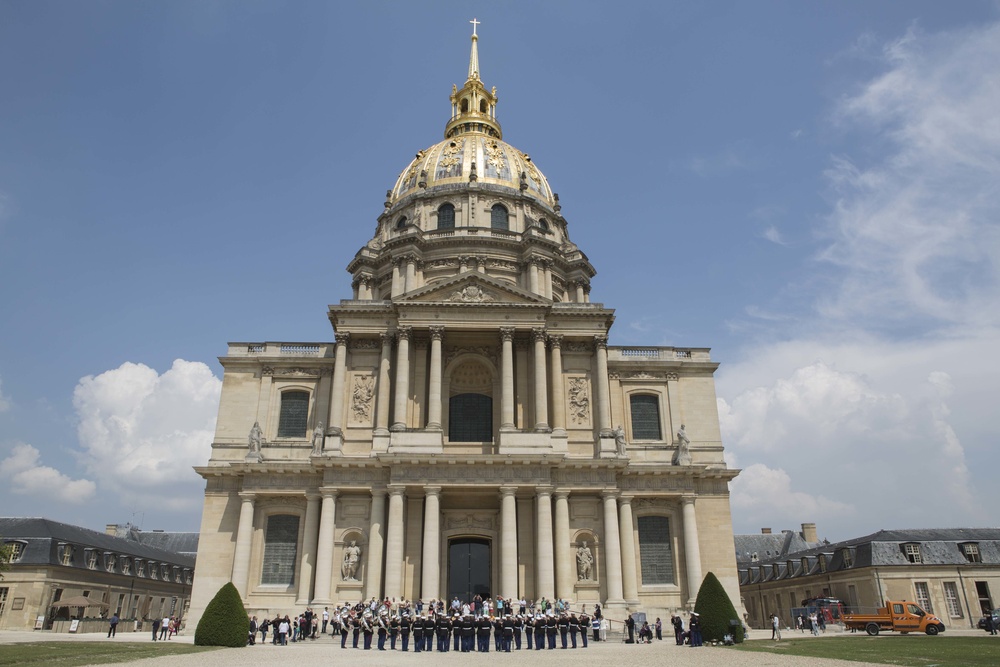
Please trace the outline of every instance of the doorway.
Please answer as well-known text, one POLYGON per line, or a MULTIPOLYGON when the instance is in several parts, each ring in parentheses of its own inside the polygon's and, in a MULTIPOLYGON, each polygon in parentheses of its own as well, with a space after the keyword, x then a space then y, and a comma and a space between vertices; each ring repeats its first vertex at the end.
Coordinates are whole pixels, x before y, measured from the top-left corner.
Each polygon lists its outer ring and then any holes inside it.
POLYGON ((477 594, 484 600, 491 597, 491 541, 483 538, 460 538, 449 541, 448 558, 448 600, 456 597, 461 601, 470 603, 477 594))

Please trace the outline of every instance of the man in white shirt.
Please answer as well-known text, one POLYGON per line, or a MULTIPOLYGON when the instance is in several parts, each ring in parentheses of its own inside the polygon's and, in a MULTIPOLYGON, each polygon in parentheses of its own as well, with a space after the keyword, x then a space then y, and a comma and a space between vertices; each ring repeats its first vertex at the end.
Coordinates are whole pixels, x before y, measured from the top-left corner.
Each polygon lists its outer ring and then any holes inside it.
POLYGON ((169 617, 164 617, 161 622, 160 631, 160 635, 159 639, 164 640, 168 638, 170 619, 169 617))
POLYGON ((326 634, 329 620, 330 616, 329 612, 328 607, 324 607, 322 614, 322 631, 321 629, 322 634, 326 634))

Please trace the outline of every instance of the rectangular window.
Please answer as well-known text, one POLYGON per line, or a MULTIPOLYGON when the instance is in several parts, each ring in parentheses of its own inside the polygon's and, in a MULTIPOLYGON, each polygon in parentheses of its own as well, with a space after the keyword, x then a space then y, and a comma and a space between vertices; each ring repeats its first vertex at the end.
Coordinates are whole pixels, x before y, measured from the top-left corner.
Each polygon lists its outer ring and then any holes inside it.
POLYGON ((943 582, 946 604, 950 618, 962 618, 963 616, 958 594, 958 590, 955 582, 943 582))
POLYGON ((282 393, 277 437, 304 438, 306 434, 309 402, 309 393, 301 391, 290 391, 282 393))
POLYGON ((6 603, 9 591, 8 587, 0 587, 0 618, 2 618, 6 607, 6 603))
POLYGON ((989 589, 988 582, 984 581, 976 581, 975 583, 979 604, 984 614, 993 609, 992 601, 989 589))
POLYGON ((973 563, 981 563, 981 558, 980 553, 978 548, 978 544, 974 543, 967 543, 962 545, 963 553, 967 561, 973 563))
POLYGON ((265 535, 265 542, 261 581, 261 585, 278 585, 291 586, 294 582, 295 567, 297 551, 297 541, 299 525, 299 517, 294 515, 272 515, 268 517, 265 535))
POLYGON ((661 440, 660 416, 659 411, 659 401, 656 395, 632 395, 630 399, 632 434, 633 440, 661 440))
POLYGON ((675 584, 673 565, 672 547, 670 533, 669 518, 661 516, 640 516, 638 520, 641 576, 644 585, 667 584, 675 584))
POLYGON ((925 582, 914 582, 915 592, 915 596, 920 607, 924 609, 928 613, 933 613, 933 607, 931 601, 928 584, 925 582))
POLYGON ((922 563, 920 548, 919 544, 904 544, 904 553, 907 559, 911 563, 918 564, 922 563))

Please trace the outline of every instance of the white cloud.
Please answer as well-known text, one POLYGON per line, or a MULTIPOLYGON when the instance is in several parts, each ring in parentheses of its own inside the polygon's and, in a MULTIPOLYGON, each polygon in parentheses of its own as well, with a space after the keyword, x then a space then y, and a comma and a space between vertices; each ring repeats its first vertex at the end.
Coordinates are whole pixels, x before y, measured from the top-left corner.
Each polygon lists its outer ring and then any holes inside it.
POLYGON ((787 245, 787 242, 783 238, 779 230, 774 225, 770 225, 761 233, 762 237, 771 242, 780 245, 787 245))
POLYGON ((99 375, 83 377, 74 391, 74 405, 79 420, 78 435, 82 450, 82 464, 99 481, 101 488, 115 491, 125 503, 148 508, 193 509, 201 505, 202 480, 190 468, 207 462, 214 433, 221 383, 204 363, 176 360, 170 369, 161 375, 143 364, 128 363, 99 375))
POLYGON ((10 399, 3 394, 2 387, 2 379, 0 379, 0 413, 8 411, 10 409, 11 405, 10 399))
POLYGON ((846 129, 863 133, 870 158, 836 156, 826 174, 836 201, 829 217, 828 244, 820 258, 840 269, 837 288, 819 303, 822 314, 833 319, 876 319, 882 322, 993 325, 1000 323, 1000 310, 994 306, 1000 299, 1000 227, 997 223, 1000 200, 1000 114, 1000 23, 984 27, 927 36, 915 30, 883 47, 884 72, 840 103, 836 118, 846 129))
POLYGON ((38 449, 28 444, 19 444, 14 446, 9 456, 0 462, 0 478, 8 479, 12 493, 34 496, 41 500, 56 500, 68 503, 81 503, 92 499, 96 491, 95 483, 86 479, 74 480, 51 467, 40 465, 40 453, 38 449))

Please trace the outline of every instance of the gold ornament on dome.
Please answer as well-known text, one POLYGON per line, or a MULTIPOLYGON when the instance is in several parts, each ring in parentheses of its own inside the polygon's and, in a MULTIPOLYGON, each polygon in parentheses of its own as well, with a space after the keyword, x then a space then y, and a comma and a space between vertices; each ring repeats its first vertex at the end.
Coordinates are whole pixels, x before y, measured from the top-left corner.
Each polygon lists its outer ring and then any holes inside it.
POLYGON ((529 155, 525 153, 521 152, 520 155, 524 161, 529 178, 536 182, 540 181, 540 177, 539 173, 533 164, 529 155))
POLYGON ((459 164, 461 154, 464 148, 464 140, 450 142, 449 145, 442 150, 439 166, 449 168, 459 164))
POLYGON ((502 149, 496 141, 487 143, 485 149, 488 161, 494 168, 498 172, 506 168, 506 163, 502 149))

